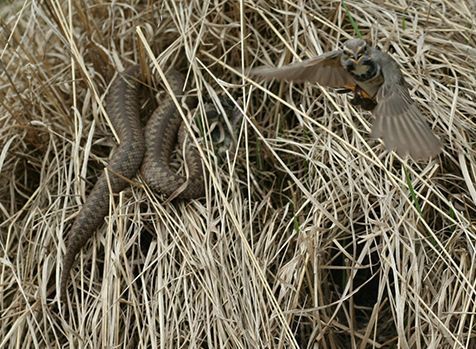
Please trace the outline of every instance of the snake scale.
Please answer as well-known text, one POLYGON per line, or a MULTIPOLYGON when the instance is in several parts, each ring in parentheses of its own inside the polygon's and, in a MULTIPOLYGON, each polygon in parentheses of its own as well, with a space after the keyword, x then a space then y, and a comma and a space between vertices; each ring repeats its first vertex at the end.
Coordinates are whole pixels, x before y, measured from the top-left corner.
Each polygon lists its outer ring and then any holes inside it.
MULTIPOLYGON (((102 173, 74 221, 66 247, 60 286, 60 299, 65 302, 70 273, 77 255, 83 246, 87 242, 102 223, 109 210, 109 192, 117 193, 123 190, 128 184, 127 180, 135 176, 139 168, 144 179, 152 189, 169 196, 178 192, 187 181, 187 186, 174 197, 184 199, 197 198, 204 195, 204 183, 201 159, 196 151, 188 147, 185 156, 189 173, 188 179, 174 172, 170 166, 171 156, 179 138, 179 142, 183 141, 185 133, 181 127, 182 119, 178 112, 174 102, 170 96, 166 98, 152 114, 146 124, 145 133, 141 123, 139 114, 140 106, 139 99, 140 78, 141 74, 139 65, 133 65, 117 76, 112 83, 106 101, 107 112, 111 122, 118 135, 120 142, 110 160, 106 170, 102 173)), ((184 84, 184 76, 173 69, 166 76, 174 94, 180 94, 184 84)))

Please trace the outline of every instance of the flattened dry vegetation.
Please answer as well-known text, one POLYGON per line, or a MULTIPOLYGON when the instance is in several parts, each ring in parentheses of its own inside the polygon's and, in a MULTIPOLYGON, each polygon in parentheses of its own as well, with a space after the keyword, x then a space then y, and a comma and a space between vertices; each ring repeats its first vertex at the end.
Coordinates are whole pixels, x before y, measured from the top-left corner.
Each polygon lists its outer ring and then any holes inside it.
POLYGON ((108 2, 83 0, 19 1, 1 8, 0 103, 0 348, 84 347, 93 348, 470 348, 476 346, 475 316, 476 130, 476 64, 475 7, 467 1, 358 1, 358 5, 339 1, 225 1, 213 0, 108 2), (186 112, 197 132, 207 174, 205 198, 180 202, 151 191, 138 175, 128 189, 110 199, 110 215, 83 249, 71 275, 67 304, 60 304, 57 292, 67 236, 74 219, 117 144, 105 110, 105 96, 115 74, 135 62, 150 67, 159 98, 164 95, 155 67, 165 71, 173 67, 187 74, 187 93, 198 96, 198 109, 186 112), (246 76, 250 66, 286 64, 337 48, 339 43, 359 34, 391 54, 401 66, 420 109, 444 145, 444 153, 431 161, 417 163, 386 152, 381 141, 369 138, 372 115, 351 106, 347 96, 310 84, 264 81, 246 76), (220 113, 220 118, 233 133, 237 143, 224 151, 210 137, 212 126, 199 111, 208 103, 233 105, 235 113, 220 113))

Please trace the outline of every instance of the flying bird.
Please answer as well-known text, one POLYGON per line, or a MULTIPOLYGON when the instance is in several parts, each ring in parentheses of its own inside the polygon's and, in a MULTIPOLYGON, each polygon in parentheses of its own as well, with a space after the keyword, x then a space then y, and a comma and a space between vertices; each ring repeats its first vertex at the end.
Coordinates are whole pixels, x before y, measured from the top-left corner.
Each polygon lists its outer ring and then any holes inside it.
POLYGON ((437 156, 442 150, 442 146, 423 117, 416 103, 411 97, 403 76, 397 63, 390 55, 376 48, 369 46, 365 40, 359 39, 352 39, 345 42, 341 48, 300 62, 278 67, 259 67, 251 70, 251 74, 270 79, 275 78, 281 80, 300 82, 308 81, 317 83, 324 87, 336 88, 343 92, 353 92, 354 96, 350 102, 372 112, 375 118, 370 135, 375 138, 381 138, 388 150, 393 150, 401 156, 409 155, 416 160, 423 160, 437 156))

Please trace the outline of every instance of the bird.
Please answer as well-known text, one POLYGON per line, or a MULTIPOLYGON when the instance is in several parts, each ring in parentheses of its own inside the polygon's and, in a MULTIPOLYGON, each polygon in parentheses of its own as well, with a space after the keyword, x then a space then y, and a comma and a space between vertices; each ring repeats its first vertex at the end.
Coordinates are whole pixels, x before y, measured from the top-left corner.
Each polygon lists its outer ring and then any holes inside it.
POLYGON ((442 150, 442 142, 433 134, 432 130, 424 118, 415 100, 413 100, 398 64, 389 54, 369 45, 364 39, 354 38, 344 42, 341 48, 299 62, 277 67, 261 66, 250 70, 250 74, 268 79, 275 79, 296 82, 315 82, 322 86, 337 89, 337 92, 353 92, 354 97, 350 102, 354 105, 358 105, 365 110, 371 110, 375 118, 371 130, 371 138, 381 138, 389 151, 394 151, 402 157, 408 155, 415 160, 427 160, 440 154, 442 150))

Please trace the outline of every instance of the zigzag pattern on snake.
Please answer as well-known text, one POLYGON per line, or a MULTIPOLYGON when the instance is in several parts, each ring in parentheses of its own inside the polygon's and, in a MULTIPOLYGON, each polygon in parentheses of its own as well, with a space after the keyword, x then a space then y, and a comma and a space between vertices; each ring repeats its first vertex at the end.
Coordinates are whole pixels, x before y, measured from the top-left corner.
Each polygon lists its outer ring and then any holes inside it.
MULTIPOLYGON (((151 115, 144 131, 140 121, 139 108, 140 67, 135 65, 130 67, 116 77, 111 86, 107 99, 107 112, 111 122, 118 135, 120 143, 110 160, 106 170, 99 178, 81 209, 73 224, 66 247, 61 278, 60 289, 61 301, 65 302, 69 276, 77 254, 102 223, 109 210, 109 185, 112 192, 117 193, 123 190, 128 184, 127 179, 134 177, 140 166, 143 177, 151 188, 168 196, 174 194, 188 179, 173 172, 170 166, 171 155, 177 143, 178 134, 182 123, 182 118, 178 113, 172 98, 167 97, 151 115)), ((198 198, 204 194, 204 186, 202 164, 200 158, 196 151, 188 149, 185 156, 189 172, 189 176, 186 188, 175 197, 184 199, 198 198)), ((184 77, 173 69, 166 77, 174 93, 179 95, 184 85, 184 77)))

